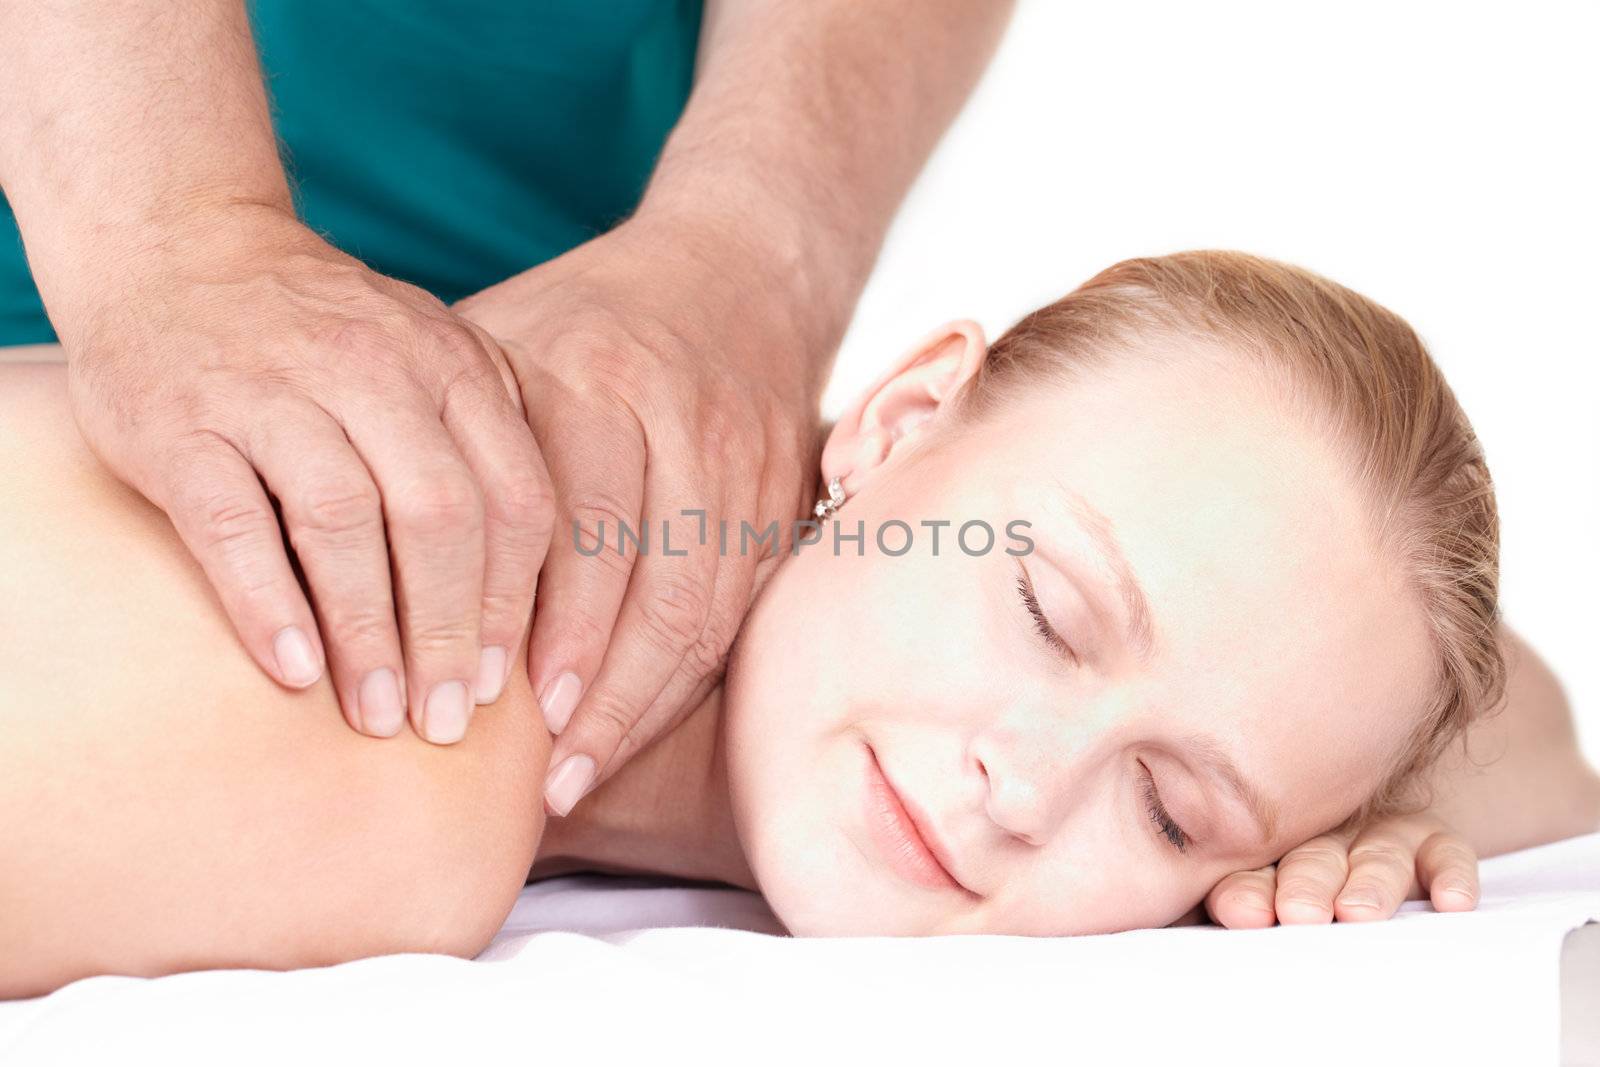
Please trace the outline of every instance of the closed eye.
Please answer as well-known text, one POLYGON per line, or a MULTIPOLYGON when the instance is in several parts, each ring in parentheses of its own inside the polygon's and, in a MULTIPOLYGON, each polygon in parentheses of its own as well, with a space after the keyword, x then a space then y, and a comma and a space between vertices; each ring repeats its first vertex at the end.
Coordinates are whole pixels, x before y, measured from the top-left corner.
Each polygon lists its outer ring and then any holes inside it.
POLYGON ((1019 597, 1032 620, 1035 631, 1052 651, 1075 662, 1077 657, 1073 649, 1051 624, 1041 607, 1026 568, 1021 562, 1019 557, 1016 584, 1019 597))
POLYGON ((1152 773, 1141 761, 1141 787, 1150 820, 1161 837, 1172 847, 1181 854, 1186 852, 1191 839, 1176 822, 1162 803, 1152 773))

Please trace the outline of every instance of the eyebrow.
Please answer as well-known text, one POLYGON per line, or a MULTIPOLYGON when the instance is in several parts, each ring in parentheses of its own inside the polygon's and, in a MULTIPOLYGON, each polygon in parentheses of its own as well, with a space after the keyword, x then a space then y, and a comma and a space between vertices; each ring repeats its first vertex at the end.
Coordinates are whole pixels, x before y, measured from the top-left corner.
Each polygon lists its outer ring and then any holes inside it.
POLYGON ((1148 602, 1114 535, 1111 521, 1079 494, 1057 481, 1069 509, 1096 546, 1115 581, 1127 621, 1126 641, 1141 660, 1147 659, 1153 645, 1153 627, 1148 602))
POLYGON ((1215 737, 1203 733, 1187 737, 1188 749, 1208 771, 1221 780, 1244 805, 1252 816, 1264 843, 1273 841, 1278 823, 1278 810, 1240 771, 1225 749, 1215 737))

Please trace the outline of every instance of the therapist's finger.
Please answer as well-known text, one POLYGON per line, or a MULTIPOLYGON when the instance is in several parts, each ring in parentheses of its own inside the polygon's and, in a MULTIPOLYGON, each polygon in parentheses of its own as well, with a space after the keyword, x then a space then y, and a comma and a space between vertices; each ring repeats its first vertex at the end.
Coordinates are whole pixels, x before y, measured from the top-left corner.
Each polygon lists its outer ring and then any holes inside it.
POLYGON ((550 733, 560 735, 600 669, 640 547, 644 491, 646 452, 642 428, 623 405, 586 407, 573 403, 543 407, 530 402, 526 405, 543 444, 555 501, 555 528, 540 576, 527 658, 529 679, 550 733))
POLYGON ((326 658, 313 612, 290 564, 280 525, 255 468, 233 443, 214 433, 195 433, 163 450, 161 470, 135 484, 167 512, 177 533, 201 565, 246 650, 269 675, 288 688, 303 689, 315 683, 323 674, 326 658))
POLYGON ((1251 929, 1272 926, 1275 920, 1274 899, 1276 884, 1276 865, 1269 865, 1262 868, 1230 874, 1217 883, 1205 897, 1205 909, 1214 923, 1233 929, 1251 929))
POLYGON ((1324 923, 1332 921, 1335 897, 1344 885, 1348 874, 1348 850, 1351 834, 1342 832, 1322 835, 1294 848, 1279 861, 1274 906, 1279 921, 1285 924, 1324 923))
POLYGON ((451 744, 463 737, 471 717, 473 683, 480 669, 480 631, 485 551, 483 494, 472 471, 435 410, 397 401, 393 407, 364 408, 346 418, 345 430, 372 473, 380 491, 394 574, 393 591, 404 659, 408 714, 415 733, 436 744, 451 744))
POLYGON ((378 487, 341 429, 320 407, 285 405, 263 413, 248 444, 251 460, 279 500, 285 526, 311 592, 327 649, 332 680, 347 722, 358 731, 377 737, 391 737, 404 727, 403 666, 391 589, 391 574, 378 487))
POLYGON ((553 522, 553 499, 545 464, 519 405, 511 401, 498 374, 489 369, 460 381, 446 396, 441 417, 482 489, 484 517, 484 559, 479 662, 472 688, 476 705, 497 700, 512 666, 509 656, 518 647, 531 614, 537 578, 549 546, 553 522))
MULTIPOLYGON (((601 671, 553 748, 545 805, 552 814, 564 815, 600 780, 609 765, 623 763, 654 736, 664 724, 643 717, 685 657, 698 647, 709 616, 719 557, 714 536, 699 545, 700 519, 684 513, 706 508, 692 491, 711 482, 710 477, 690 477, 690 472, 680 465, 669 472, 657 466, 646 491, 644 512, 662 533, 663 541, 636 562, 601 671)), ((720 501, 708 511, 720 514, 720 501)))
POLYGON ((1475 909, 1479 898, 1478 855, 1465 839, 1450 831, 1442 830, 1430 835, 1417 850, 1416 875, 1437 911, 1461 911, 1475 909))

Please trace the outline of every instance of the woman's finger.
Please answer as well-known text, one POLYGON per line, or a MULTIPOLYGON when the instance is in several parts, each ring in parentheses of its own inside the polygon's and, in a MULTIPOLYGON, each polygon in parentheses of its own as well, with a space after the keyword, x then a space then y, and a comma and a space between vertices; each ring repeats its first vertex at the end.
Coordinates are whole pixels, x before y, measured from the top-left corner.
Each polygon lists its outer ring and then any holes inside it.
POLYGON ((1357 836, 1349 852, 1349 875, 1335 903, 1335 917, 1342 922, 1379 920, 1391 917, 1411 891, 1415 878, 1415 840, 1404 833, 1403 824, 1381 822, 1357 836))
POLYGON ((1275 920, 1274 899, 1276 884, 1276 865, 1269 865, 1258 869, 1233 873, 1218 882, 1205 897, 1205 908, 1214 923, 1233 929, 1251 929, 1272 926, 1275 920))
POLYGON ((1462 911, 1475 909, 1479 894, 1477 854, 1465 840, 1453 832, 1442 830, 1431 834, 1417 850, 1416 869, 1417 877, 1435 909, 1439 911, 1462 911))
POLYGON ((1344 886, 1348 873, 1348 849, 1350 838, 1349 833, 1330 833, 1310 840, 1287 853, 1279 863, 1274 905, 1278 920, 1283 924, 1326 923, 1333 919, 1335 897, 1344 886))

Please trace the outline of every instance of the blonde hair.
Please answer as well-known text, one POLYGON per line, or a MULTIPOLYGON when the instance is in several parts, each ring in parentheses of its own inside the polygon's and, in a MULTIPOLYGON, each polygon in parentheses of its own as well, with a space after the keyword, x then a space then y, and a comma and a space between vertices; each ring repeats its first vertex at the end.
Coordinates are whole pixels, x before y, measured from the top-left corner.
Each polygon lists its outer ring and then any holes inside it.
POLYGON ((1377 544, 1397 562, 1422 606, 1437 655, 1433 702, 1377 790, 1346 822, 1426 804, 1421 775, 1472 720, 1499 702, 1506 672, 1496 637, 1499 529, 1492 482, 1479 441, 1451 390, 1415 332, 1397 315, 1359 294, 1293 265, 1235 252, 1198 251, 1118 262, 1063 298, 1026 316, 992 345, 984 366, 957 400, 959 413, 976 417, 1037 386, 1041 375, 1071 379, 1087 367, 1108 364, 1155 337, 1183 338, 1251 355, 1350 456, 1356 481, 1369 495, 1377 544))

